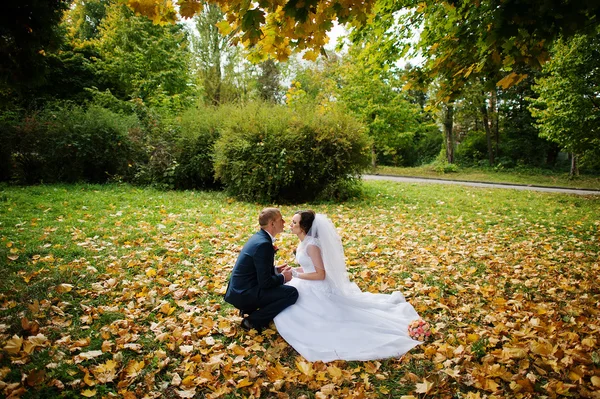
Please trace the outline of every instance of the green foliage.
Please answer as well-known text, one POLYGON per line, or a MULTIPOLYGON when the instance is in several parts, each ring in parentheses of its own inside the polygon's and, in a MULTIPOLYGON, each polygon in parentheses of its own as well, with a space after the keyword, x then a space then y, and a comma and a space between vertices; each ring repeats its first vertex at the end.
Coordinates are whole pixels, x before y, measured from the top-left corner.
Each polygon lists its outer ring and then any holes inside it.
POLYGON ((339 73, 342 87, 338 91, 340 100, 361 119, 368 129, 368 134, 373 140, 378 163, 389 165, 409 165, 415 162, 410 160, 414 151, 413 143, 418 126, 418 121, 421 111, 419 106, 408 101, 401 89, 402 84, 391 71, 381 68, 376 64, 370 63, 366 53, 358 49, 354 49, 340 67, 339 73))
POLYGON ((106 7, 106 15, 99 27, 97 37, 90 42, 98 49, 99 56, 95 63, 99 79, 98 87, 109 88, 114 95, 121 99, 141 98, 145 102, 152 106, 175 110, 181 109, 186 101, 186 97, 191 94, 189 68, 191 55, 189 51, 187 34, 182 25, 171 25, 163 26, 155 25, 145 17, 136 16, 126 7, 117 2, 106 7))
MULTIPOLYGON (((411 48, 425 59, 423 67, 427 79, 444 79, 438 100, 442 101, 460 92, 466 82, 475 77, 486 79, 489 89, 500 83, 505 88, 518 83, 524 76, 514 72, 515 67, 527 65, 537 68, 548 59, 548 52, 554 40, 563 35, 570 36, 595 30, 598 25, 599 5, 595 2, 580 2, 573 0, 553 0, 507 1, 485 0, 474 2, 461 2, 442 0, 411 0, 397 1, 383 0, 378 2, 374 14, 373 22, 354 34, 354 39, 363 40, 372 31, 378 38, 369 45, 380 51, 372 51, 373 56, 383 63, 391 66, 411 48), (416 46, 413 39, 415 29, 421 32, 416 46)), ((415 75, 414 82, 418 82, 422 77, 415 75)))
POLYGON ((0 90, 2 102, 14 102, 15 96, 36 86, 43 83, 47 68, 44 57, 45 53, 57 48, 62 41, 58 26, 64 11, 68 8, 70 1, 66 0, 47 1, 43 0, 4 1, 0 21, 0 90))
MULTIPOLYGON (((555 143, 539 136, 539 130, 536 126, 536 121, 531 114, 527 98, 535 95, 531 87, 534 82, 534 77, 540 74, 535 71, 527 70, 522 73, 528 73, 529 77, 520 85, 512 87, 500 93, 500 107, 502 134, 502 139, 499 144, 499 153, 501 158, 507 159, 515 165, 527 165, 537 167, 555 167, 560 147, 555 143)), ((501 162, 506 165, 506 161, 501 162)))
POLYGON ((344 196, 338 189, 347 187, 341 182, 352 181, 369 165, 368 147, 370 143, 360 123, 337 108, 318 109, 314 106, 291 108, 281 106, 253 103, 232 112, 215 147, 215 171, 229 193, 244 200, 264 202, 302 202, 317 198, 344 196))
POLYGON ((221 133, 223 121, 227 120, 229 114, 233 107, 222 106, 218 108, 208 107, 192 108, 183 113, 180 119, 180 137, 176 145, 177 160, 178 164, 175 170, 175 187, 180 189, 201 188, 211 188, 218 187, 219 183, 215 179, 215 173, 213 164, 214 146, 221 133))
POLYGON ((83 180, 93 182, 105 182, 113 176, 126 173, 131 144, 128 138, 129 131, 138 125, 137 118, 118 115, 108 110, 93 105, 87 109, 66 104, 58 104, 42 112, 32 114, 15 124, 11 124, 3 133, 2 141, 10 150, 10 179, 23 183, 51 182, 64 181, 71 182, 83 180))
POLYGON ((432 169, 438 173, 442 174, 449 173, 455 173, 459 171, 459 166, 453 163, 449 163, 445 158, 446 157, 438 157, 430 166, 432 169))
POLYGON ((467 166, 480 164, 478 162, 487 159, 487 144, 485 132, 474 130, 467 133, 467 135, 457 146, 455 153, 456 162, 467 166))
POLYGON ((422 120, 414 137, 414 146, 406 157, 409 161, 409 165, 421 165, 433 161, 440 152, 443 144, 443 136, 436 125, 426 120, 422 120))
POLYGON ((600 86, 600 31, 593 35, 582 35, 576 36, 569 40, 559 40, 553 49, 553 57, 544 67, 543 76, 536 80, 536 84, 533 89, 539 97, 533 99, 530 109, 533 115, 537 120, 537 126, 540 130, 540 135, 556 143, 563 149, 592 159, 600 157, 600 99, 598 95, 600 86))

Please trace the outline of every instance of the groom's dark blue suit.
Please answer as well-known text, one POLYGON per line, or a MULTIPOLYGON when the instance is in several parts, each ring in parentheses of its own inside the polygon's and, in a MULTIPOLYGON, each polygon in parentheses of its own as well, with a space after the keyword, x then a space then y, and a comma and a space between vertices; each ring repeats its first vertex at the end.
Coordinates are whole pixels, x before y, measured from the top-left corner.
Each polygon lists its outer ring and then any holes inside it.
POLYGON ((225 296, 225 301, 249 314, 248 319, 252 326, 260 329, 267 326, 274 317, 284 309, 296 302, 298 295, 296 288, 284 285, 285 279, 283 275, 275 273, 274 266, 275 251, 271 237, 267 232, 261 229, 249 239, 242 249, 233 270, 225 296))

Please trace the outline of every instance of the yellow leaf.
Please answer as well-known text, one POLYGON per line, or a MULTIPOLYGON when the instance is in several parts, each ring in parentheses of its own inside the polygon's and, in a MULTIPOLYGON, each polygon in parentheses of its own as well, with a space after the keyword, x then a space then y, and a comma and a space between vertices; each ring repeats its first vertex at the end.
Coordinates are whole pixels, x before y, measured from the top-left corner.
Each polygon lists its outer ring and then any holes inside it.
POLYGON ((311 61, 316 61, 316 58, 317 60, 319 54, 317 51, 311 50, 310 51, 306 51, 303 56, 303 59, 311 61))
POLYGON ((187 387, 192 386, 194 385, 195 375, 189 375, 182 380, 181 385, 183 385, 187 387))
POLYGON ((494 392, 499 389, 498 388, 499 385, 493 379, 489 378, 486 378, 483 385, 483 389, 484 389, 491 392, 494 392))
POLYGON ((284 375, 285 375, 279 363, 278 363, 276 367, 270 367, 266 369, 266 373, 269 380, 273 382, 279 380, 283 379, 284 375))
POLYGON ((106 363, 96 366, 92 371, 97 380, 102 383, 112 382, 116 376, 116 370, 117 364, 114 360, 110 359, 106 363))
POLYGON ((418 393, 422 393, 426 394, 430 391, 434 384, 432 383, 434 382, 430 382, 425 379, 424 379, 422 383, 417 383, 415 392, 418 393))
POLYGON ((253 385, 253 382, 248 379, 249 378, 244 378, 237 383, 236 388, 240 388, 253 385))
POLYGON ((96 384, 94 380, 87 370, 86 369, 85 375, 83 380, 85 384, 89 386, 93 386, 96 384))
POLYGON ((87 389, 81 392, 82 396, 88 397, 92 397, 96 395, 96 390, 91 390, 87 389))
POLYGON ((333 380, 338 379, 342 377, 342 370, 339 368, 335 366, 329 366, 327 369, 328 372, 332 378, 333 380))
POLYGON ((568 374, 568 378, 573 381, 577 381, 581 379, 582 377, 582 376, 578 374, 574 371, 570 371, 568 374))
POLYGON ((145 363, 143 360, 139 361, 131 360, 126 367, 125 371, 126 369, 127 378, 135 378, 143 369, 145 365, 145 363))
POLYGON ((5 351, 10 354, 16 354, 20 352, 23 341, 23 340, 20 336, 14 335, 10 340, 9 339, 4 347, 5 351))
POLYGON ((233 29, 231 25, 225 20, 216 24, 217 28, 218 28, 221 35, 225 36, 232 32, 233 29))
POLYGON ((296 361, 296 365, 299 371, 303 373, 305 375, 309 377, 312 377, 314 373, 314 370, 311 363, 309 363, 302 361, 296 361))
POLYGON ((61 284, 56 287, 56 291, 59 293, 64 293, 69 292, 73 289, 73 285, 71 284, 61 284))
POLYGON ((537 341, 539 342, 532 342, 530 346, 531 346, 531 351, 536 354, 543 356, 548 356, 552 354, 553 354, 553 348, 552 344, 545 342, 537 341))
POLYGON ((161 313, 166 314, 164 315, 169 315, 173 313, 175 309, 175 307, 171 307, 169 303, 166 303, 162 305, 160 309, 161 313))
POLYGON ((591 379, 592 384, 596 387, 600 387, 600 377, 596 376, 592 376, 591 379))
POLYGON ((156 270, 153 268, 148 268, 147 270, 146 268, 146 273, 147 277, 155 277, 157 274, 156 270))
POLYGON ((508 89, 508 88, 518 84, 519 83, 529 75, 525 74, 519 74, 513 71, 510 74, 506 76, 496 83, 496 85, 503 88, 504 89, 508 89))

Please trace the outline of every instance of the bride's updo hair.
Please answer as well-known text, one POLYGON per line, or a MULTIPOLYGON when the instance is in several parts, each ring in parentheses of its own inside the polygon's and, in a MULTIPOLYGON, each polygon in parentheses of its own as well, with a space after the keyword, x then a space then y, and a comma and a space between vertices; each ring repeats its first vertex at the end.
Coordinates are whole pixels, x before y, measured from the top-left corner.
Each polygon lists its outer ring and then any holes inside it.
POLYGON ((300 215, 300 220, 299 224, 300 228, 304 231, 304 233, 308 234, 309 230, 310 230, 315 219, 315 212, 311 210, 301 210, 294 213, 300 215))

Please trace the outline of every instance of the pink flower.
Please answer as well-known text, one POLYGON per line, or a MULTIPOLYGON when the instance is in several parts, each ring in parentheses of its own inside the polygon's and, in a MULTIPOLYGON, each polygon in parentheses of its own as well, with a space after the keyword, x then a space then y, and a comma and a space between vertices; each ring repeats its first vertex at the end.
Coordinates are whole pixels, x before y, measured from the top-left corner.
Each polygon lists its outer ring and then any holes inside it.
POLYGON ((425 320, 419 319, 411 322, 408 327, 408 333, 411 338, 421 341, 425 341, 431 334, 431 330, 429 325, 425 320))

